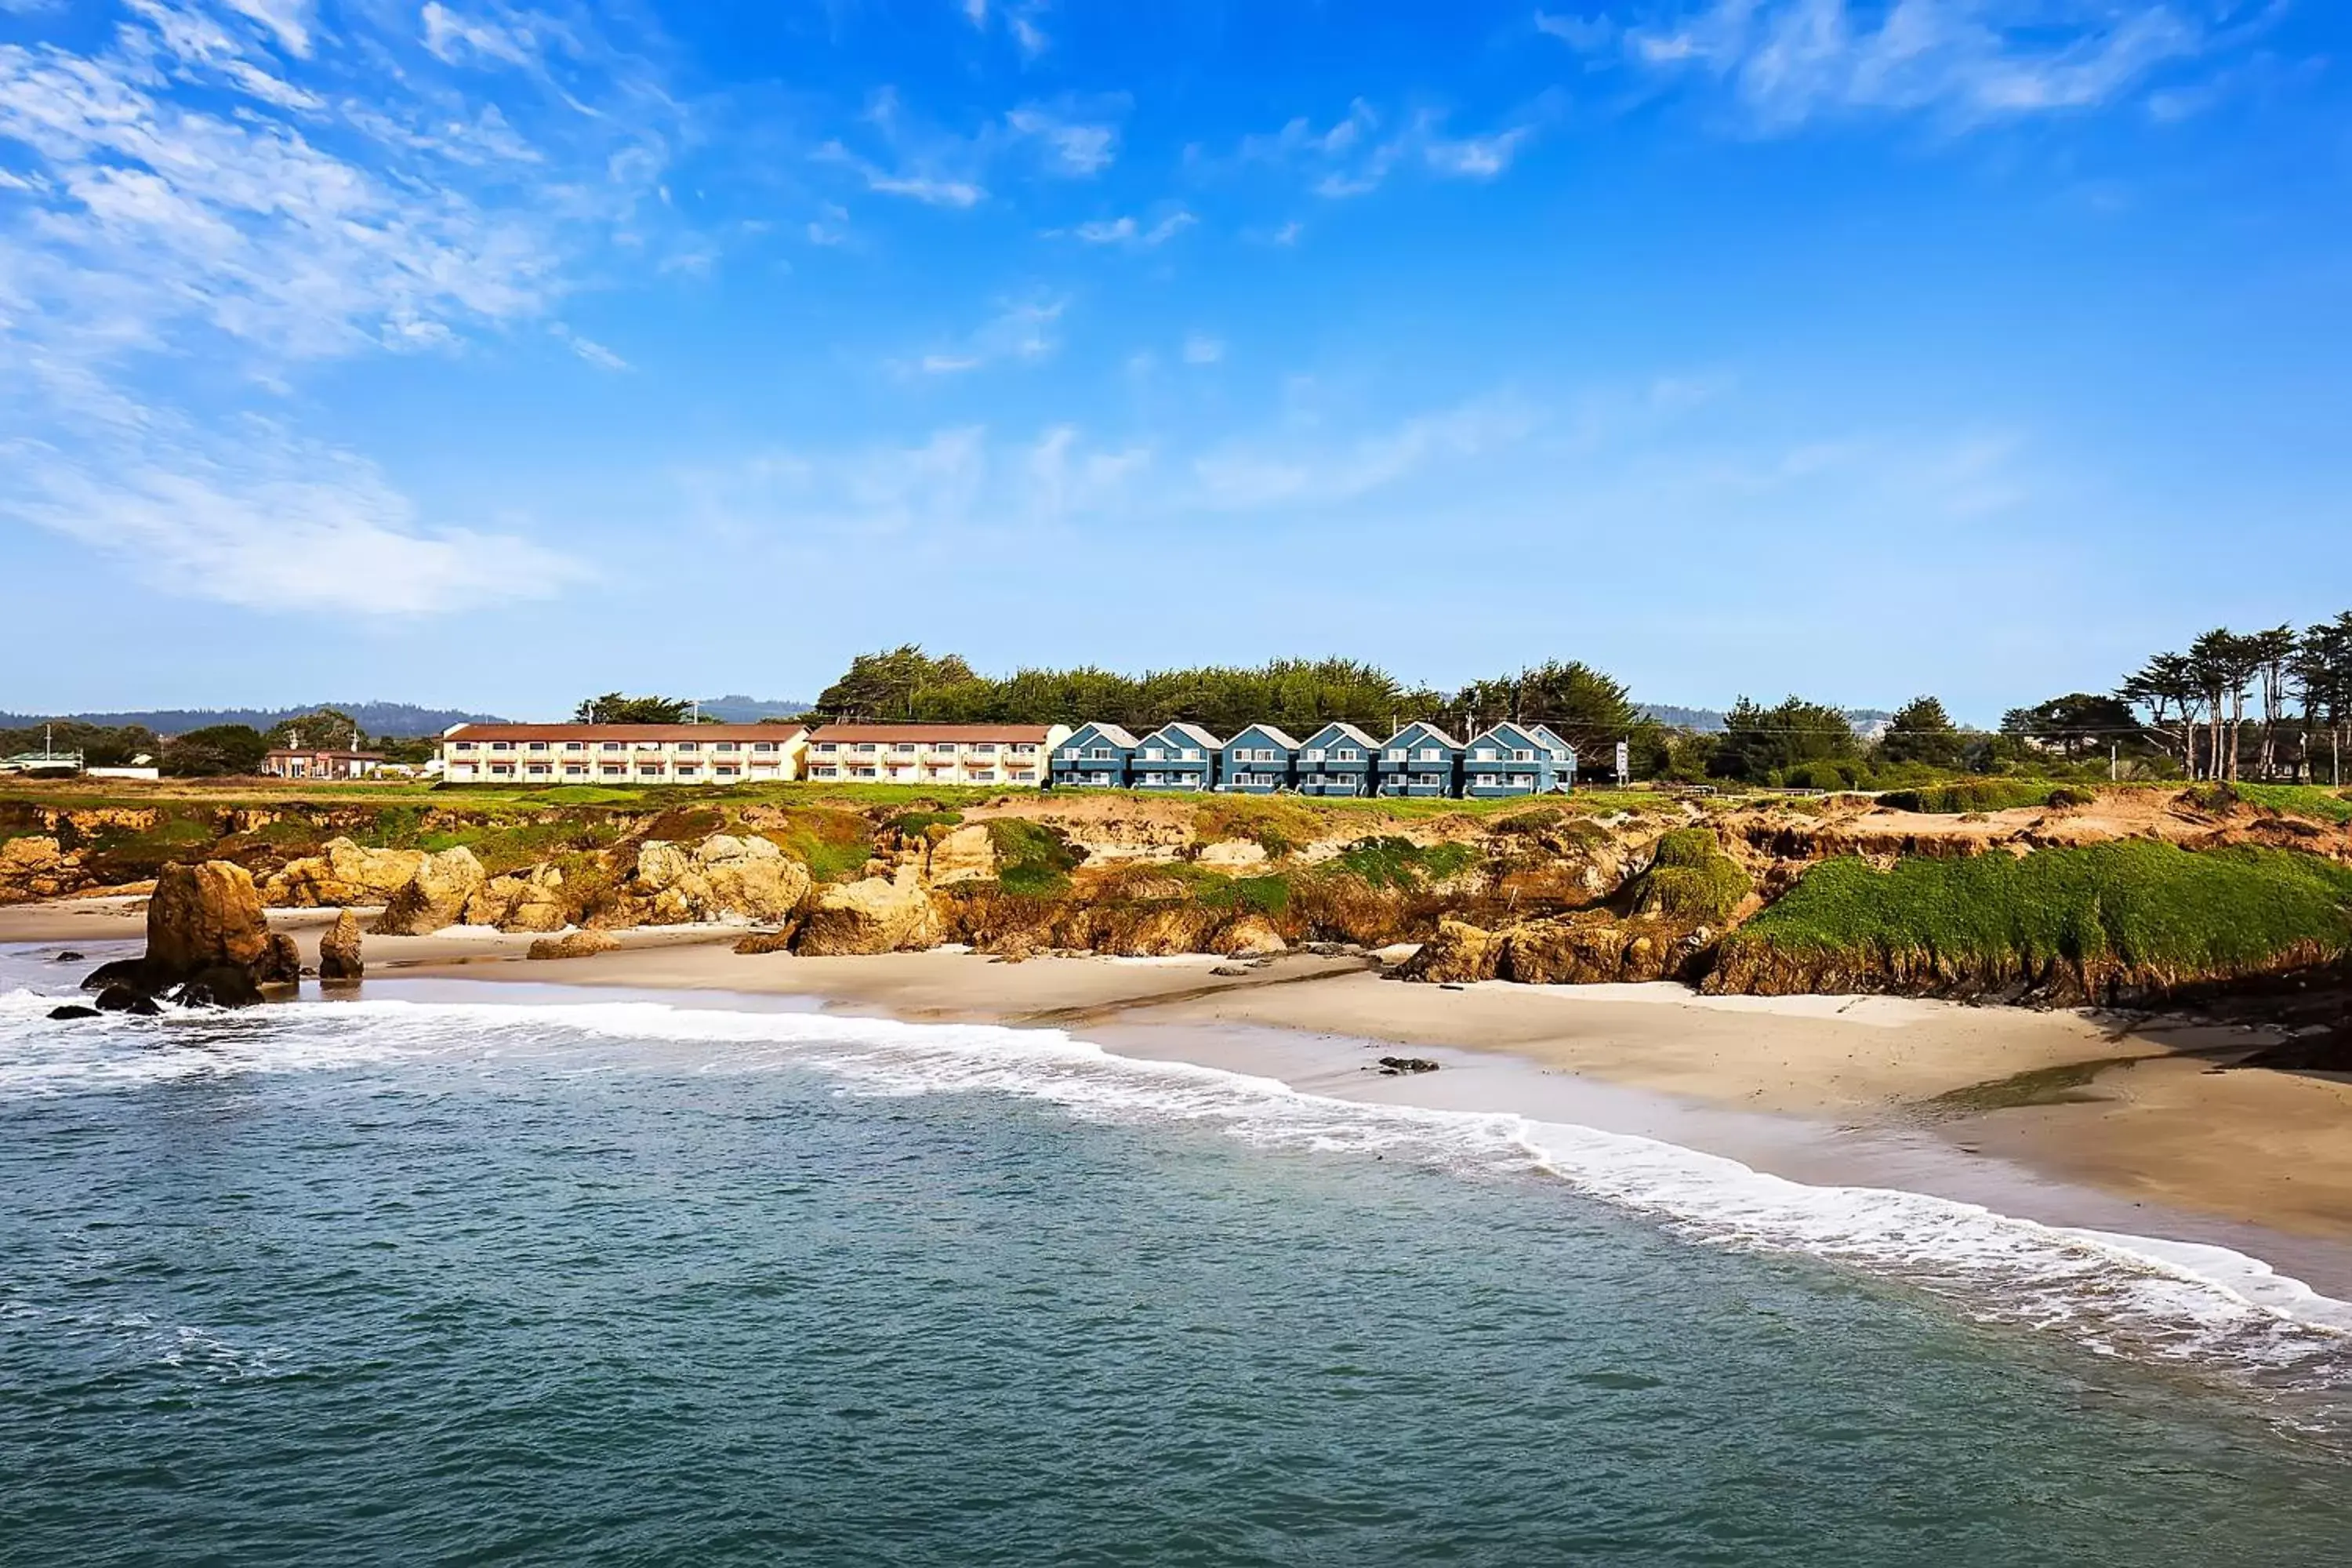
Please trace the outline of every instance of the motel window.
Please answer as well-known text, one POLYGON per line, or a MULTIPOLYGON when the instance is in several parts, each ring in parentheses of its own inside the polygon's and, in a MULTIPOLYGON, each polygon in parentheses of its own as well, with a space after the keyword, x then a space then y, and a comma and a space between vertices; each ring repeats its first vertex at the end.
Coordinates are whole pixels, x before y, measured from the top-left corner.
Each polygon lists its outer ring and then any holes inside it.
POLYGON ((1115 754, 1112 749, 1106 747, 1097 747, 1089 750, 1084 753, 1087 760, 1101 761, 1113 760, 1115 754))
POLYGON ((919 749, 917 743, 912 742, 901 742, 894 744, 893 751, 900 754, 912 754, 919 749))
POLYGON ((1351 749, 1340 749, 1330 753, 1333 760, 1346 762, 1360 760, 1358 752, 1351 749))
POLYGON ((607 741, 600 743, 601 749, 606 752, 616 752, 623 749, 623 742, 607 741))
POLYGON ((1016 755, 1034 755, 1038 748, 1034 743, 1015 743, 1012 749, 1016 755))
POLYGON ((571 741, 564 743, 564 750, 568 752, 583 752, 586 748, 586 742, 578 741, 571 741))
POLYGON ((737 742, 714 742, 713 750, 721 752, 736 752, 740 748, 737 742))
POLYGON ((861 742, 855 745, 853 750, 862 755, 871 755, 878 750, 875 742, 861 742))
POLYGON ((528 743, 527 749, 532 752, 544 752, 549 750, 549 743, 543 741, 535 741, 528 743))
POLYGON ((604 775, 609 777, 621 777, 625 775, 627 771, 625 764, 616 763, 604 763, 600 766, 604 775))
POLYGON ((756 742, 751 743, 751 750, 756 752, 772 752, 775 749, 775 743, 772 742, 756 742))
POLYGON ((589 773, 585 763, 567 763, 564 766, 564 773, 567 777, 585 776, 589 773))
POLYGON ((978 754, 993 756, 998 749, 996 743, 980 742, 974 744, 971 749, 978 754))
POLYGON ((959 749, 958 743, 953 742, 941 742, 936 743, 934 749, 938 752, 943 753, 956 753, 959 749))
POLYGON ((722 763, 715 766, 714 772, 717 776, 727 777, 738 776, 741 771, 738 765, 722 763))
POLYGON ((508 742, 495 742, 491 743, 491 750, 498 752, 508 752, 512 750, 512 743, 508 742))
POLYGON ((821 754, 835 754, 839 750, 838 744, 834 742, 818 742, 814 749, 821 754))
POLYGON ((514 770, 513 765, 509 763, 493 763, 490 768, 491 774, 497 775, 512 776, 514 770))
POLYGON ((475 743, 471 742, 456 742, 453 749, 459 752, 470 752, 475 750, 475 743))
POLYGON ((533 776, 546 776, 551 772, 550 764, 543 763, 532 763, 526 765, 526 773, 533 776))
POLYGON ((676 750, 682 752, 698 752, 700 748, 698 742, 688 741, 676 742, 676 750))
POLYGON ((865 766, 853 766, 850 771, 853 777, 872 778, 877 777, 877 769, 869 764, 865 766))

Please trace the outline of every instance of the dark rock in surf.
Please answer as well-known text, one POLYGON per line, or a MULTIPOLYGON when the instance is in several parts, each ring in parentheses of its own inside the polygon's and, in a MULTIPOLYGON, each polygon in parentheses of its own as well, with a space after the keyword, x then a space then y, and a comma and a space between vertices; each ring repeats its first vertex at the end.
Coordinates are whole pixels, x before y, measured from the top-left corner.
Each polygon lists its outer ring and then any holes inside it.
POLYGON ((47 1014, 47 1017, 53 1020, 68 1020, 98 1017, 102 1015, 94 1007, 73 1004, 58 1005, 47 1014))
POLYGON ((1378 1069, 1381 1076, 1407 1076, 1440 1070, 1440 1063, 1427 1058, 1385 1056, 1378 1059, 1378 1069))
POLYGON ((205 969, 172 992, 168 999, 184 1007, 236 1008, 257 1005, 264 998, 250 969, 237 965, 221 964, 205 969))
POLYGON ((151 1016, 160 1015, 161 1009, 152 999, 126 985, 109 985, 98 994, 93 1005, 97 1011, 151 1016))

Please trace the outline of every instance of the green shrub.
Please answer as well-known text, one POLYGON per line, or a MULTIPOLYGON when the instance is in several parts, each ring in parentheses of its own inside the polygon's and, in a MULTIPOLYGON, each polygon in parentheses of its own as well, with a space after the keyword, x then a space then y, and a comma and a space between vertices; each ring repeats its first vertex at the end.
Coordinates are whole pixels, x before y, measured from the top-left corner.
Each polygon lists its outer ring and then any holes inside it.
POLYGON ((1289 879, 1277 873, 1255 877, 1203 880, 1197 894, 1200 902, 1209 908, 1253 911, 1271 917, 1280 917, 1287 908, 1291 889, 1289 879))
POLYGON ((1888 809, 1945 815, 1990 812, 2050 805, 2055 792, 2053 785, 2043 782, 1982 779, 1887 793, 1879 797, 1881 805, 1888 809))
POLYGON ((2178 797, 2180 803, 2197 810, 2214 813, 2227 813, 2242 799, 2239 789, 2227 782, 2211 781, 2190 785, 2178 797))
POLYGON ((1638 881, 1636 910, 1695 923, 1719 924, 1728 920, 1750 893, 1753 885, 1743 866, 1725 853, 1714 834, 1704 827, 1684 827, 1668 832, 1654 847, 1652 866, 1638 881))
POLYGON ((2337 954, 2352 947, 2352 870, 2314 855, 2260 847, 2192 852, 2160 841, 2137 839, 2078 847, 2040 849, 2021 858, 1999 853, 1962 858, 1905 858, 1885 872, 1851 857, 1816 865, 1790 891, 1750 921, 1732 941, 1792 952, 1932 953, 1952 963, 2068 960, 2120 963, 2175 970, 2186 975, 2255 972, 2280 957, 2315 950, 2337 954))
POLYGON ((2058 808, 2074 808, 2089 806, 2097 802, 2096 791, 2074 785, 2061 785, 2049 791, 2045 805, 2058 808))
POLYGON ((2352 796, 2316 786, 2242 784, 2236 786, 2238 795, 2252 804, 2281 814, 2341 825, 2352 822, 2352 796))
POLYGON ((997 885, 1005 892, 1028 897, 1055 896, 1068 889, 1070 872, 1083 860, 1083 853, 1050 826, 1021 818, 993 818, 986 824, 998 863, 997 885))
POLYGON ((1373 887, 1412 890, 1461 873, 1475 861, 1479 851, 1471 845, 1449 842, 1423 847, 1401 837, 1383 837, 1359 840, 1335 858, 1333 865, 1373 887))
POLYGON ((961 824, 963 820, 961 812, 951 809, 930 809, 906 812, 892 817, 886 826, 903 838, 915 839, 926 837, 928 830, 933 827, 952 827, 961 824))

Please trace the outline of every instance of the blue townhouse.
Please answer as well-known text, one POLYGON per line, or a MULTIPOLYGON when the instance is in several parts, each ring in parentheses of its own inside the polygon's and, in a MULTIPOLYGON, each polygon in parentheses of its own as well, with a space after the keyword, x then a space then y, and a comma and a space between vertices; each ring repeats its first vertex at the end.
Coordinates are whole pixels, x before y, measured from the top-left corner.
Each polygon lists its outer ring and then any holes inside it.
POLYGON ((1538 726, 1505 721, 1486 728, 1468 742, 1463 762, 1463 795, 1466 799, 1548 793, 1566 787, 1565 765, 1569 748, 1555 735, 1538 726))
POLYGON ((1234 793, 1269 794, 1296 787, 1300 743, 1276 725, 1254 723, 1226 741, 1221 752, 1219 789, 1234 793))
POLYGON ((1296 785, 1301 795, 1322 796, 1369 796, 1376 791, 1376 760, 1381 744, 1360 728, 1336 721, 1320 729, 1300 744, 1296 785))
POLYGON ((1552 750, 1558 787, 1564 790, 1574 789, 1579 761, 1575 748, 1545 723, 1536 723, 1530 727, 1533 733, 1552 750))
POLYGON ((1431 722, 1416 721, 1400 729, 1381 747, 1377 766, 1378 792, 1386 795, 1442 797, 1455 795, 1465 750, 1462 743, 1431 722))
POLYGON ((1138 743, 1130 775, 1131 786, 1140 791, 1208 791, 1216 784, 1216 770, 1224 742, 1198 725, 1175 721, 1157 729, 1138 743))
POLYGON ((1088 723, 1079 728, 1054 750, 1049 761, 1050 784, 1058 788, 1087 787, 1124 788, 1129 784, 1138 741, 1121 726, 1106 723, 1088 723))

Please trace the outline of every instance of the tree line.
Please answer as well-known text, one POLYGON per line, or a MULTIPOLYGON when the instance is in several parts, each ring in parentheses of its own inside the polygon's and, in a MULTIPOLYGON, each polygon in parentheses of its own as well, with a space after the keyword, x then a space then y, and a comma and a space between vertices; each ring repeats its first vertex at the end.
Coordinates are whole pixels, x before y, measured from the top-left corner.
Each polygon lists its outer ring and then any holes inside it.
POLYGON ((1331 721, 1350 722, 1381 740, 1406 722, 1427 720, 1458 734, 1504 720, 1546 723, 1589 760, 1634 735, 1661 730, 1639 711, 1622 683, 1579 661, 1553 661, 1444 691, 1423 685, 1409 686, 1374 665, 1345 658, 1279 659, 1251 667, 1210 666, 1125 675, 1089 666, 1065 669, 1024 668, 1003 678, 983 677, 958 655, 930 656, 916 644, 856 657, 844 675, 824 689, 806 720, 812 722, 864 721, 1062 724, 1110 721, 1140 735, 1171 721, 1190 721, 1227 736, 1256 721, 1270 723, 1302 740, 1331 721))

